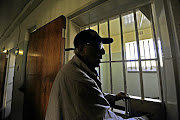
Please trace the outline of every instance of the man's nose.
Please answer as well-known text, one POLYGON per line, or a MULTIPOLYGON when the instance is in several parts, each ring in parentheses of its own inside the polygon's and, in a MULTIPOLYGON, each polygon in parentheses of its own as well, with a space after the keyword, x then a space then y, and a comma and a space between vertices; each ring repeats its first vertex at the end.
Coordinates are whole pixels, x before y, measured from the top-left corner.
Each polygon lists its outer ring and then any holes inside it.
POLYGON ((101 52, 102 55, 106 54, 105 53, 105 51, 103 47, 100 52, 101 52))

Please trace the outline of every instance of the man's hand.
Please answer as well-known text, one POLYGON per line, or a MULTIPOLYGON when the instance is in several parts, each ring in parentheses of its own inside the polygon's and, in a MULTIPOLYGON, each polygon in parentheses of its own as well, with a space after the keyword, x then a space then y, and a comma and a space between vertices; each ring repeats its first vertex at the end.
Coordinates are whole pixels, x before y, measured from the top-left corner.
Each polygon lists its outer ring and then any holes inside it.
POLYGON ((130 98, 127 93, 126 95, 125 93, 121 91, 120 93, 116 94, 115 98, 115 102, 116 101, 124 99, 129 99, 130 98))

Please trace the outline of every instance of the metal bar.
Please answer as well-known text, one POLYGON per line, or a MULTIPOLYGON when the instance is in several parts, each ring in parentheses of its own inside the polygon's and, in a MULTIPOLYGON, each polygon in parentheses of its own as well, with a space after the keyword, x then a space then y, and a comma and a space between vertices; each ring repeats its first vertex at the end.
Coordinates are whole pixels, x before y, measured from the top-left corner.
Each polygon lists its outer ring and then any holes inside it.
POLYGON ((68 51, 75 50, 75 48, 66 48, 65 51, 68 51))
MULTIPOLYGON (((121 39, 121 44, 122 52, 122 56, 123 70, 123 76, 124 80, 123 78, 124 82, 124 90, 126 95, 127 93, 127 89, 126 76, 125 63, 124 59, 125 60, 124 48, 124 44, 123 33, 122 24, 122 20, 121 15, 119 16, 120 20, 119 23, 120 21, 120 25, 121 39)), ((128 102, 129 101, 125 100, 125 111, 126 117, 128 114, 128 102)))
MULTIPOLYGON (((111 87, 110 85, 111 89, 111 93, 113 93, 113 89, 112 78, 112 66, 111 62, 112 58, 111 53, 111 45, 109 43, 109 58, 110 64, 109 62, 110 68, 110 83, 111 87)), ((110 37, 110 31, 109 18, 108 21, 108 37, 110 37)))
POLYGON ((124 46, 124 42, 123 33, 122 24, 122 20, 121 16, 119 16, 120 20, 120 25, 121 37, 121 41, 122 55, 122 59, 123 67, 123 71, 124 85, 124 90, 127 95, 127 90, 126 77, 125 63, 125 59, 124 46))
POLYGON ((134 16, 135 28, 136 36, 137 48, 138 54, 139 68, 140 81, 141 93, 141 99, 144 100, 144 92, 143 79, 142 73, 142 69, 141 65, 142 67, 141 62, 141 57, 140 50, 139 39, 138 32, 137 21, 136 16, 136 12, 134 9, 134 16))
POLYGON ((152 8, 150 6, 150 16, 152 24, 151 24, 153 31, 153 35, 155 43, 157 57, 158 61, 157 72, 159 77, 160 89, 161 98, 162 104, 162 111, 163 119, 167 118, 166 117, 166 115, 165 108, 166 110, 165 106, 164 97, 163 89, 163 85, 161 73, 160 63, 160 59, 159 55, 158 48, 157 38, 156 37, 154 24, 152 12, 152 8))
POLYGON ((101 82, 101 67, 99 65, 99 79, 101 82))
POLYGON ((159 55, 158 48, 157 38, 156 37, 154 24, 152 12, 152 8, 150 6, 150 12, 151 22, 152 24, 151 25, 152 27, 154 40, 156 49, 157 59, 158 64, 157 68, 159 79, 160 84, 160 88, 161 98, 162 102, 164 102, 163 87, 162 77, 161 74, 160 61, 159 55))
MULTIPOLYGON (((149 41, 148 39, 148 45, 150 58, 151 60, 151 53, 149 41)), ((152 62, 150 60, 150 64, 152 70, 152 62)))
MULTIPOLYGON (((100 67, 99 65, 99 78, 101 81, 101 76, 100 67)), ((98 22, 97 27, 98 31, 97 31, 99 35, 99 24, 98 22)))
MULTIPOLYGON (((144 55, 144 59, 146 59, 145 49, 144 45, 144 41, 143 40, 143 45, 144 55)), ((146 60, 145 62, 145 69, 147 69, 146 60)))
POLYGON ((98 33, 99 35, 99 22, 97 25, 98 33))
MULTIPOLYGON (((136 60, 136 54, 135 47, 135 43, 133 43, 134 52, 134 56, 136 60)), ((136 61, 135 64, 135 70, 137 68, 136 65, 136 61)))
MULTIPOLYGON (((130 42, 129 44, 129 49, 130 59, 131 61, 131 53, 130 42)), ((132 62, 130 62, 131 64, 131 70, 132 68, 132 62)))
MULTIPOLYGON (((157 61, 156 57, 155 59, 141 59, 141 61, 148 61, 153 60, 157 61)), ((124 60, 124 62, 127 62, 136 61, 136 62, 140 60, 124 60)), ((110 61, 113 62, 123 62, 123 60, 119 60, 117 61, 110 61)), ((100 63, 109 63, 109 61, 103 61, 100 63)))

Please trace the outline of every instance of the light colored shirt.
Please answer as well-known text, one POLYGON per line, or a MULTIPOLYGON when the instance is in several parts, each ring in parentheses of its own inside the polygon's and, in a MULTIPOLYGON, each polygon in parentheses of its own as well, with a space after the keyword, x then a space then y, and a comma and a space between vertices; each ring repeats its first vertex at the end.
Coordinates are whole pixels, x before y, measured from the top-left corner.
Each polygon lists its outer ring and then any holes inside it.
MULTIPOLYGON (((52 87, 47 110, 45 120, 122 120, 124 119, 120 117, 115 115, 110 109, 110 105, 104 94, 101 89, 101 83, 98 78, 96 74, 89 69, 85 63, 84 63, 75 55, 58 73, 56 77, 52 87)), ((114 97, 107 97, 110 98, 109 100, 113 101, 114 97)))

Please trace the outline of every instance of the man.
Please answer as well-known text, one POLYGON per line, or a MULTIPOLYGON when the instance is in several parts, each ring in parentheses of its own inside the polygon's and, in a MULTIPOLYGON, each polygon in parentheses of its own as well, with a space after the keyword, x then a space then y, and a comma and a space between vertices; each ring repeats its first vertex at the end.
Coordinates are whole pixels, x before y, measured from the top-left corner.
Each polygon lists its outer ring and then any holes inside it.
POLYGON ((84 30, 77 34, 74 40, 75 55, 58 73, 55 79, 51 92, 48 105, 46 116, 46 120, 98 120, 109 119, 121 120, 121 117, 115 115, 110 109, 110 105, 113 106, 116 101, 128 97, 122 92, 118 93, 120 94, 114 95, 106 94, 106 95, 102 92, 101 85, 98 75, 94 67, 98 67, 100 63, 100 60, 105 53, 105 51, 103 47, 103 43, 108 44, 113 42, 113 39, 109 38, 101 38, 94 30, 88 29, 90 30, 84 30))

